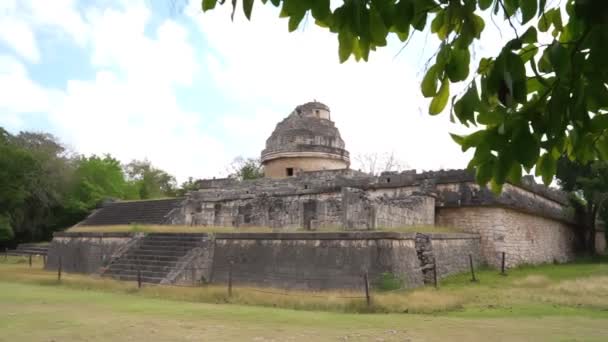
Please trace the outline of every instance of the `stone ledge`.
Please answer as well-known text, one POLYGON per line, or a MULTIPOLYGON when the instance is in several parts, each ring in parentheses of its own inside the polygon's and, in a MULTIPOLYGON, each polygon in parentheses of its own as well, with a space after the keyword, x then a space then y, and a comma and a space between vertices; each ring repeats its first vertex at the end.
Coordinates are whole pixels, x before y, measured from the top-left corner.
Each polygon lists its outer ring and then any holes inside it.
MULTIPOLYGON (((260 240, 380 240, 384 239, 401 240, 415 240, 416 233, 380 232, 371 232, 316 232, 304 233, 300 232, 294 233, 218 233, 214 234, 215 239, 237 239, 260 240)), ((444 239, 478 239, 481 237, 477 234, 459 233, 429 233, 428 235, 433 239, 443 240, 444 239)))
MULTIPOLYGON (((78 237, 91 238, 97 237, 102 238, 130 238, 140 233, 130 232, 55 232, 52 237, 69 237, 74 238, 78 237)), ((95 228, 90 228, 93 229, 95 228)))
MULTIPOLYGON (((261 233, 236 232, 232 233, 179 233, 181 232, 146 233, 147 236, 155 235, 160 236, 164 235, 181 236, 198 236, 205 237, 212 236, 216 239, 237 240, 241 239, 246 240, 378 240, 382 239, 405 240, 414 240, 417 233, 382 232, 380 231, 366 231, 364 232, 303 232, 261 233)), ((121 238, 119 237, 130 238, 142 233, 120 232, 103 233, 99 232, 56 232, 53 237, 88 238, 121 238)), ((435 240, 474 239, 480 239, 479 234, 461 233, 427 233, 426 235, 435 240)))

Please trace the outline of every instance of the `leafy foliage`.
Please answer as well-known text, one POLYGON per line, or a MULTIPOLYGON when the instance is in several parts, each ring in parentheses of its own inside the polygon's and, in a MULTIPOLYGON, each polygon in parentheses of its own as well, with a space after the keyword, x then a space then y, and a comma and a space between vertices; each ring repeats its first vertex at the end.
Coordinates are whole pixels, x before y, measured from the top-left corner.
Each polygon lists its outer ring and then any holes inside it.
POLYGON ((144 199, 175 196, 176 190, 176 182, 175 178, 164 171, 156 168, 151 165, 150 161, 146 160, 140 161, 134 160, 126 165, 125 169, 129 179, 135 184, 139 198, 144 199))
MULTIPOLYGON (((564 155, 583 164, 599 159, 608 159, 608 85, 608 0, 567 0, 564 7, 554 1, 548 9, 546 0, 346 0, 332 10, 329 0, 270 0, 274 6, 281 6, 281 17, 288 18, 288 30, 294 31, 306 15, 311 15, 316 24, 338 35, 338 57, 342 63, 352 56, 357 60, 368 60, 370 52, 387 45, 387 36, 394 35, 404 42, 416 31, 430 30, 441 42, 437 52, 421 83, 423 97, 431 98, 429 113, 433 115, 443 112, 450 98, 450 84, 472 79, 463 95, 452 96, 452 115, 463 125, 483 126, 477 132, 464 136, 452 136, 463 150, 475 149, 475 154, 468 166, 476 170, 478 182, 484 184, 490 181, 497 192, 506 181, 518 183, 523 170, 530 172, 533 168, 546 184, 552 182, 558 158, 564 155), (506 42, 498 55, 482 58, 472 78, 469 66, 474 42, 480 39, 485 28, 487 16, 502 16, 515 33, 515 38, 506 42), (552 41, 541 41, 539 32, 550 34, 552 41)), ((204 0, 201 7, 205 11, 210 10, 223 1, 204 0)), ((252 1, 242 1, 246 16, 251 17, 252 1)), ((237 0, 231 2, 235 11, 237 0)))
POLYGON ((236 157, 230 166, 231 171, 229 177, 238 179, 239 180, 251 180, 261 178, 264 176, 263 168, 259 159, 250 158, 236 157))
POLYGON ((164 171, 153 167, 149 161, 134 161, 125 166, 109 155, 88 157, 70 154, 56 138, 51 135, 43 133, 23 132, 13 136, 0 127, 0 239, 15 239, 19 242, 46 239, 50 238, 52 232, 74 224, 83 218, 94 208, 106 199, 142 199, 171 196, 175 196, 176 190, 175 179, 164 171))
POLYGON ((10 223, 9 217, 0 214, 0 242, 8 241, 13 239, 14 235, 11 224, 10 223))
POLYGON ((585 165, 571 161, 565 156, 558 160, 557 165, 557 177, 559 186, 564 190, 570 192, 571 196, 571 201, 576 210, 583 229, 582 234, 585 242, 587 251, 594 252, 595 240, 595 229, 597 220, 601 218, 608 219, 608 162, 604 161, 597 161, 585 165))

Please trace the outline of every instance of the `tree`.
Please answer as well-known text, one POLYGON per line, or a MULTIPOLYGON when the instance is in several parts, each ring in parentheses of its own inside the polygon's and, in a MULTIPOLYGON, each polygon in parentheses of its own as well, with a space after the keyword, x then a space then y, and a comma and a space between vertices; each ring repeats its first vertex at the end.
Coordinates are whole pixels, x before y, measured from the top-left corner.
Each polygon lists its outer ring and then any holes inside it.
POLYGON ((86 213, 97 206, 100 202, 107 198, 124 199, 131 199, 138 198, 137 194, 129 188, 120 162, 107 154, 102 157, 94 155, 89 157, 81 156, 77 157, 73 162, 75 168, 71 182, 70 200, 68 206, 72 212, 86 213))
POLYGON ((251 180, 261 178, 264 176, 263 168, 259 159, 251 158, 246 159, 240 156, 235 158, 229 167, 230 172, 229 177, 234 178, 241 180, 251 180))
POLYGON ((376 153, 365 153, 365 154, 356 155, 355 159, 362 171, 366 172, 373 175, 377 175, 383 172, 392 171, 398 172, 402 170, 407 165, 395 157, 394 153, 386 153, 382 154, 376 153))
POLYGON ((185 196, 188 192, 197 190, 200 188, 199 185, 198 181, 194 180, 194 178, 193 177, 189 177, 187 181, 183 182, 179 188, 176 193, 177 196, 185 196))
POLYGON ((163 170, 155 168, 148 160, 138 161, 139 160, 134 160, 125 166, 125 170, 130 180, 134 184, 141 199, 146 199, 164 197, 170 197, 175 196, 176 188, 176 182, 175 178, 163 170))
POLYGON ((4 215, 0 214, 0 243, 6 242, 11 240, 14 238, 14 234, 10 221, 9 217, 4 215))
MULTIPOLYGON (((351 55, 357 60, 367 61, 371 50, 386 46, 388 35, 395 35, 404 43, 416 31, 430 30, 441 42, 421 83, 422 96, 430 98, 429 113, 435 115, 443 111, 450 100, 451 84, 471 80, 462 96, 451 95, 452 116, 465 126, 483 126, 479 130, 466 136, 451 135, 464 151, 472 148, 476 151, 468 166, 476 170, 476 179, 481 184, 491 183, 493 189, 499 191, 504 182, 519 183, 523 169, 529 173, 533 167, 548 185, 556 172, 558 158, 564 154, 582 164, 598 159, 608 160, 608 87, 608 0, 567 0, 561 8, 559 3, 540 0, 346 0, 332 10, 329 0, 269 0, 275 6, 281 6, 281 17, 288 17, 288 30, 294 31, 305 16, 311 15, 315 23, 337 35, 339 60, 344 63, 351 55), (501 20, 513 30, 515 38, 506 42, 498 55, 483 57, 470 78, 471 53, 475 41, 480 39, 486 25, 482 15, 491 16, 493 21, 501 20)), ((254 0, 242 0, 241 4, 246 18, 251 19, 254 0)), ((228 1, 202 0, 202 10, 206 11, 228 1)), ((234 14, 237 0, 231 2, 234 14)))
POLYGON ((585 249, 591 253, 595 253, 595 230, 597 221, 608 213, 608 162, 604 161, 597 161, 584 165, 570 161, 565 155, 558 160, 557 169, 557 173, 558 185, 564 190, 569 192, 572 204, 576 211, 578 220, 581 224, 581 236, 585 244, 585 249))

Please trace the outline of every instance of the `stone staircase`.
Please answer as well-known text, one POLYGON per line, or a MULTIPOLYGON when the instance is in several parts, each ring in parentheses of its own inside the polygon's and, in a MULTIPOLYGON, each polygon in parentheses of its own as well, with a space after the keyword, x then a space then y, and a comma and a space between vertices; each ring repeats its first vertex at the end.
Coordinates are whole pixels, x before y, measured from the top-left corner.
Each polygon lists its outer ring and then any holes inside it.
POLYGON ((16 256, 41 255, 47 255, 49 244, 47 243, 22 243, 24 244, 19 244, 15 250, 8 250, 6 254, 16 256))
POLYGON ((184 199, 182 198, 171 198, 169 199, 146 200, 140 201, 111 202, 96 210, 78 225, 81 226, 125 225, 134 223, 159 225, 166 224, 170 214, 174 209, 178 208, 184 199))
POLYGON ((122 255, 111 261, 109 265, 101 272, 102 276, 108 276, 118 280, 133 281, 137 281, 138 277, 138 269, 141 275, 141 282, 146 283, 159 284, 164 279, 178 266, 183 258, 192 250, 197 247, 201 247, 207 239, 206 234, 188 234, 155 233, 147 235, 140 240, 137 245, 132 247, 122 255))

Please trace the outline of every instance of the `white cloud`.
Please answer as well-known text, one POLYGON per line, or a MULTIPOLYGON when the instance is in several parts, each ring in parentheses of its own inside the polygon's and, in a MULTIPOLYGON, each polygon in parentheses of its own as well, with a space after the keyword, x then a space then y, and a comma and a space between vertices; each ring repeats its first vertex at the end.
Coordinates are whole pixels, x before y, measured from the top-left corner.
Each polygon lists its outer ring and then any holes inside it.
MULTIPOLYGON (((231 161, 224 152, 224 145, 204 133, 204 119, 200 114, 183 110, 178 103, 176 85, 190 85, 199 68, 186 29, 175 21, 168 19, 160 23, 150 39, 145 33, 151 14, 143 2, 130 2, 120 8, 88 8, 84 17, 71 18, 73 23, 84 23, 82 39, 91 50, 91 66, 97 70, 94 78, 89 80, 69 80, 65 89, 55 90, 44 88, 32 80, 24 65, 13 57, 0 57, 0 89, 5 96, 0 97, 0 125, 16 130, 26 129, 33 124, 24 121, 28 113, 43 113, 52 126, 52 132, 77 151, 86 154, 110 153, 125 162, 135 159, 149 158, 156 166, 168 171, 182 181, 189 177, 212 177, 231 161)), ((42 17, 30 8, 19 10, 24 22, 37 29, 50 23, 63 15, 59 12, 42 17)), ((65 30, 76 26, 65 24, 65 30)))
POLYGON ((81 45, 87 42, 87 28, 76 8, 76 0, 55 0, 51 1, 41 0, 4 0, 0 5, 0 41, 4 42, 23 58, 32 63, 38 63, 41 59, 37 38, 37 34, 45 34, 51 36, 68 36, 81 45))
MULTIPOLYGON (((223 119, 233 128, 241 121, 248 130, 248 141, 261 150, 275 123, 287 115, 296 105, 316 99, 330 106, 333 118, 340 130, 351 155, 373 152, 381 153, 392 152, 411 167, 428 169, 465 167, 468 159, 451 139, 448 132, 462 130, 450 123, 447 115, 431 117, 427 114, 428 102, 422 98, 419 90, 420 70, 412 61, 421 59, 420 50, 408 49, 409 56, 395 56, 401 44, 392 44, 371 54, 369 63, 348 62, 343 64, 338 63, 336 36, 309 23, 305 28, 292 33, 287 32, 286 20, 278 19, 278 12, 268 6, 257 6, 251 23, 236 14, 234 23, 229 20, 230 5, 202 14, 197 6, 193 6, 188 14, 195 20, 209 45, 206 56, 206 66, 213 77, 213 82, 238 103, 244 104, 242 113, 230 113, 223 119), (260 111, 267 107, 274 108, 274 111, 260 111)), ((424 46, 425 42, 418 39, 417 45, 424 46)), ((427 54, 433 53, 432 46, 427 54)))
POLYGON ((7 15, 0 15, 0 41, 3 41, 11 47, 18 54, 25 59, 31 62, 36 63, 40 60, 40 55, 34 34, 29 26, 23 22, 7 15))
MULTIPOLYGON (((18 60, 12 56, 4 55, 0 55, 0 94, 2 94, 0 102, 0 114, 4 120, 4 115, 16 116, 19 112, 26 113, 47 111, 57 100, 60 92, 44 88, 30 79, 26 67, 18 60)), ((16 123, 16 119, 11 120, 16 123)))

